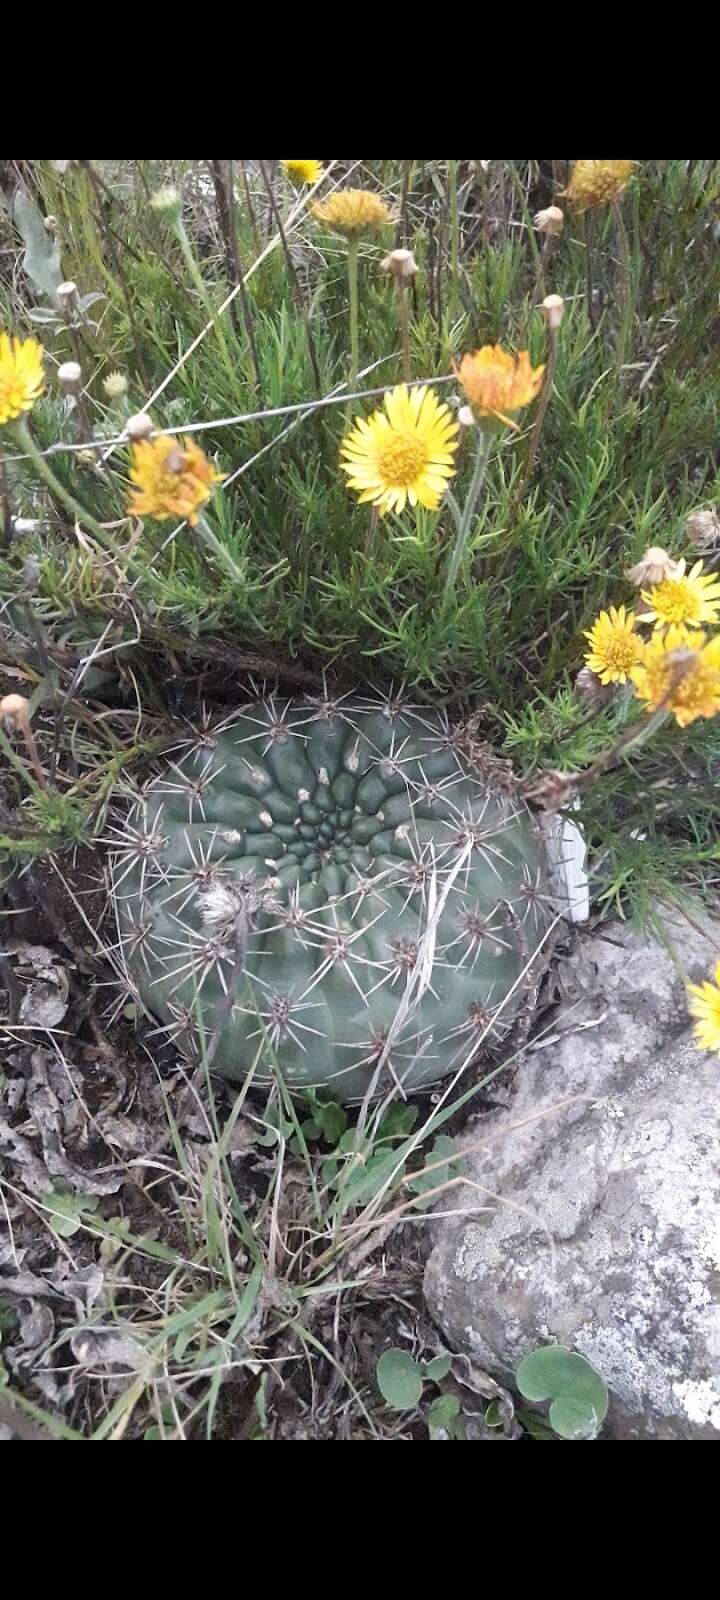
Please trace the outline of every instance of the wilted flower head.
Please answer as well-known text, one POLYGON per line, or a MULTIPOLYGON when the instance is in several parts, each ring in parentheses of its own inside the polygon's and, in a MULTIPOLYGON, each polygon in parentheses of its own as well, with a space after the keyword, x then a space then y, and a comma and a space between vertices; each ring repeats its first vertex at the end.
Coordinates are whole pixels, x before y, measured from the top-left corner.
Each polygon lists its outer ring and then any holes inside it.
POLYGON ((720 519, 714 509, 695 511, 686 519, 684 531, 689 540, 699 548, 709 553, 717 548, 720 544, 720 519))
POLYGON ((527 350, 514 355, 497 346, 485 346, 474 353, 463 356, 459 367, 453 367, 477 420, 495 418, 513 427, 517 426, 508 414, 524 407, 536 397, 542 385, 544 364, 533 370, 527 350))
POLYGON ((550 237, 562 234, 565 223, 564 213, 558 206, 552 205, 544 209, 539 210, 534 216, 534 225, 537 231, 550 237))
POLYGON ((0 721, 8 733, 14 732, 18 729, 23 731, 29 724, 29 700, 15 692, 3 697, 0 701, 0 721))
POLYGON ((458 428, 447 405, 439 402, 433 390, 424 386, 409 390, 403 384, 384 395, 384 410, 377 410, 369 419, 361 418, 342 444, 342 468, 348 475, 348 486, 357 492, 361 502, 373 502, 382 515, 391 510, 401 513, 407 501, 434 509, 439 505, 448 480, 454 475, 458 428))
POLYGON ((545 297, 542 303, 542 309, 548 329, 554 330, 559 327, 563 319, 565 302, 563 296, 552 294, 545 297))
POLYGON ((214 484, 222 480, 222 476, 190 437, 186 437, 182 444, 171 436, 160 435, 151 440, 141 440, 134 445, 130 479, 136 487, 128 503, 129 513, 161 520, 171 517, 182 517, 194 527, 202 508, 210 496, 214 484))
POLYGON ((384 270, 393 274, 396 279, 405 280, 416 275, 418 268, 412 251, 405 249, 394 249, 383 259, 382 266, 384 270))
POLYGON ((617 692, 617 686, 614 682, 603 683, 599 675, 586 665, 582 667, 576 675, 574 688, 579 698, 584 701, 593 710, 599 709, 613 699, 617 692))
POLYGON ((691 628, 715 622, 720 605, 720 581, 712 575, 703 575, 703 564, 700 559, 686 574, 686 561, 682 559, 676 563, 675 571, 649 590, 642 590, 641 598, 649 608, 647 612, 640 614, 639 620, 653 623, 656 630, 674 624, 691 628))
POLYGON ((124 427, 124 431, 131 440, 136 441, 149 438, 155 430, 152 420, 147 413, 137 413, 126 420, 124 427))
POLYGON ((44 349, 35 339, 9 339, 6 333, 0 333, 0 423, 13 421, 14 417, 21 417, 24 411, 31 411, 38 397, 42 393, 44 381, 43 367, 44 349))
POLYGON ((113 400, 121 398, 128 392, 128 380, 126 376, 118 371, 114 371, 107 376, 103 381, 103 389, 108 399, 113 400))
POLYGON ((62 310, 67 311, 73 309, 77 301, 77 284, 71 280, 67 280, 58 285, 56 291, 56 296, 62 310))
POLYGON ((69 361, 61 364, 58 368, 57 374, 58 381, 63 388, 70 392, 74 392, 80 387, 82 376, 82 370, 79 364, 75 361, 69 361))
POLYGON ((637 165, 637 161, 576 161, 567 189, 562 194, 577 211, 582 212, 599 205, 612 203, 621 196, 637 165))
POLYGON ((313 204, 312 211, 316 220, 346 237, 355 237, 366 233, 375 232, 390 224, 393 220, 390 210, 380 196, 369 190, 347 188, 336 191, 325 200, 313 204))
POLYGON ((640 589, 647 585, 658 585, 666 578, 676 576, 678 569, 678 563, 662 547, 649 547, 639 562, 625 572, 628 580, 640 589))
POLYGON ((311 186, 317 183, 323 175, 324 170, 320 161, 314 160, 300 160, 296 161, 282 160, 281 164, 289 180, 296 186, 311 186))
POLYGON ((685 727, 700 717, 709 718, 720 712, 720 635, 707 641, 703 631, 691 633, 684 627, 671 626, 662 634, 654 634, 651 639, 643 644, 640 657, 630 674, 637 695, 651 711, 666 709, 672 713, 680 726, 685 727))

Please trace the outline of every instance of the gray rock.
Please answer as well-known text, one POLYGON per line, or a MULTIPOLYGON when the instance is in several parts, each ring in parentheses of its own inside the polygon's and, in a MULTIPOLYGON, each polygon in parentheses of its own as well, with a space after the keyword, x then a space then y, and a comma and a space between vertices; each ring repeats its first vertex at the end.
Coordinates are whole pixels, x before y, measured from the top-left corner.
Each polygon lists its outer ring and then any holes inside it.
POLYGON ((665 919, 666 948, 618 923, 581 941, 577 957, 565 967, 566 993, 549 1038, 541 1040, 521 1064, 510 1104, 492 1113, 471 1131, 467 1173, 475 1187, 463 1192, 462 1214, 440 1222, 424 1285, 429 1309, 450 1343, 507 1383, 524 1354, 545 1340, 567 1344, 585 1355, 602 1374, 611 1392, 609 1435, 625 1439, 720 1439, 720 1061, 696 1048, 690 1031, 683 983, 709 977, 720 952, 720 924, 693 916, 694 927, 682 918, 665 919))

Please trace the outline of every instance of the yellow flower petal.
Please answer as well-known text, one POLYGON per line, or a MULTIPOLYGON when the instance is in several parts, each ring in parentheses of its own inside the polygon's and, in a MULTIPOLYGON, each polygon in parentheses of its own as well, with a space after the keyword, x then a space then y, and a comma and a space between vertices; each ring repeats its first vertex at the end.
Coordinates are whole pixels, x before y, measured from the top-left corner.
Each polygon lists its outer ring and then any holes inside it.
POLYGON ((402 384, 385 395, 382 410, 378 410, 368 419, 359 419, 342 444, 340 466, 348 475, 348 487, 358 493, 361 502, 372 501, 384 515, 388 510, 403 511, 408 500, 413 507, 418 503, 432 510, 439 505, 448 479, 454 475, 458 427, 446 405, 438 401, 434 391, 427 387, 410 390, 402 384))

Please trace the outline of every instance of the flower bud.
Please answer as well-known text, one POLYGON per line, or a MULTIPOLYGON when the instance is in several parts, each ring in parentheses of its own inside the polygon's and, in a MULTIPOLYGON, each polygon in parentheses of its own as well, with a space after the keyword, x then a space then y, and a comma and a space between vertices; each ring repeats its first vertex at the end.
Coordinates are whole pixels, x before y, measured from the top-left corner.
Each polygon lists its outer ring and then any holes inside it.
POLYGON ((69 361, 60 365, 57 372, 58 381, 63 389, 70 394, 77 394, 81 386, 82 373, 80 365, 75 361, 69 361))
POLYGON ((18 730, 24 730, 29 724, 29 701, 24 697, 14 692, 3 697, 0 701, 0 721, 7 733, 12 733, 18 730))
POLYGON ((182 199, 179 191, 175 186, 169 185, 161 188, 152 196, 150 203, 153 210, 160 216, 172 222, 180 220, 182 209, 182 199))
POLYGON ((625 577, 639 589, 655 586, 677 574, 677 563, 662 547, 649 547, 636 565, 626 571, 625 577))
POLYGON ((565 302, 562 296, 556 294, 552 294, 545 297, 542 303, 542 309, 548 329, 553 331, 559 327, 563 319, 565 302))
POLYGON ((49 234, 53 234, 57 231, 58 223, 57 217, 49 213, 44 219, 44 225, 49 234))
POLYGON ((463 405, 458 412, 458 423, 463 428, 470 428, 476 426, 476 420, 471 407, 467 405, 463 405))
POLYGON ((114 371, 107 376, 103 381, 103 387, 105 394, 109 400, 116 400, 124 397, 128 390, 128 379, 124 374, 118 371, 114 371))
POLYGON ((565 222, 564 214, 560 207, 553 205, 544 209, 539 210, 534 216, 534 225, 537 231, 549 237, 559 236, 563 233, 565 222))
POLYGON ((720 545, 720 519, 714 509, 696 511, 689 515, 685 522, 684 531, 688 539, 699 548, 709 551, 720 545))
POLYGON ((386 256, 382 263, 383 269, 391 273, 399 280, 404 280, 414 277, 418 270, 413 253, 406 249, 395 249, 386 256))
POLYGON ((131 440, 136 441, 149 438, 155 431, 151 418, 145 413, 140 413, 132 416, 125 423, 125 433, 131 440))

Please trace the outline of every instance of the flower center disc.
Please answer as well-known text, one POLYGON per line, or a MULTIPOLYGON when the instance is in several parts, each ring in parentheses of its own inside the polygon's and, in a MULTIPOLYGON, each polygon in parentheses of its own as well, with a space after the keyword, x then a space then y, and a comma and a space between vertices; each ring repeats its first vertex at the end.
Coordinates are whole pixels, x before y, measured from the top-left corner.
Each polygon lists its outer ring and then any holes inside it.
POLYGON ((427 449, 425 444, 413 430, 394 430, 392 437, 382 443, 378 452, 378 465, 385 483, 393 487, 407 487, 415 481, 427 461, 427 449))

